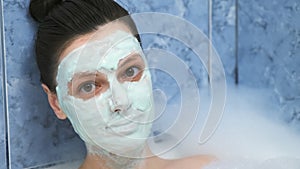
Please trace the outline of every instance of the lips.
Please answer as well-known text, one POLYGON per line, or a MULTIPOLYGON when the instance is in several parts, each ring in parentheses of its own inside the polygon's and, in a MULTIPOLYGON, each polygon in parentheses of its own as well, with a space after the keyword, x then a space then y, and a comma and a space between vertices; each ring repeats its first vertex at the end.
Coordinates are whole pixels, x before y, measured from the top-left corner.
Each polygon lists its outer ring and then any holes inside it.
POLYGON ((140 123, 144 120, 143 119, 145 114, 141 113, 137 114, 139 115, 134 115, 132 114, 127 116, 123 115, 120 114, 113 119, 107 123, 107 130, 109 130, 114 134, 123 135, 121 136, 126 136, 134 134, 139 128, 140 125, 144 125, 140 123))
POLYGON ((121 135, 123 136, 127 136, 133 134, 137 131, 139 127, 138 128, 138 124, 128 121, 127 120, 127 124, 115 124, 108 127, 108 131, 109 130, 115 134, 121 135))
POLYGON ((146 114, 142 112, 134 112, 132 110, 125 113, 116 114, 111 120, 107 122, 107 126, 112 127, 117 127, 122 125, 126 125, 130 123, 135 123, 139 124, 143 123, 144 118, 145 118, 146 114), (130 114, 131 115, 126 115, 126 114, 130 114))

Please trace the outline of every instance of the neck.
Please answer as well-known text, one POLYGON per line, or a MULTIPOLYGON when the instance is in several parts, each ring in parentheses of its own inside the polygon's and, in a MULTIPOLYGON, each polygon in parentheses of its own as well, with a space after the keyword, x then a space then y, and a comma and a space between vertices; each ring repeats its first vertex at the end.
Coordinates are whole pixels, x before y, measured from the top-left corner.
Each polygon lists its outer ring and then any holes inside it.
POLYGON ((133 152, 134 156, 130 156, 130 157, 126 156, 118 155, 111 153, 103 149, 96 146, 86 145, 88 152, 87 159, 90 159, 90 162, 94 164, 94 168, 101 169, 144 169, 146 168, 146 164, 149 159, 157 158, 152 153, 148 147, 148 144, 141 148, 143 149, 138 149, 133 152))

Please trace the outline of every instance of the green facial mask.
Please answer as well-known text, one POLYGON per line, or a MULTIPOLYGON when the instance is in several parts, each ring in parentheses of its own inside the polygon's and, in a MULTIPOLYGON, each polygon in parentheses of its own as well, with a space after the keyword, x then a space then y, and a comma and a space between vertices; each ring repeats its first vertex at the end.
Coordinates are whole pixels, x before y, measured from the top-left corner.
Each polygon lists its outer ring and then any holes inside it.
MULTIPOLYGON (((75 130, 79 135, 87 144, 99 147, 107 151, 118 155, 129 156, 135 156, 136 150, 141 149, 150 133, 152 121, 154 116, 151 79, 145 58, 139 43, 133 35, 122 31, 118 31, 100 40, 93 40, 74 50, 63 59, 59 65, 56 79, 58 84, 56 89, 60 106, 71 122, 75 130), (97 94, 87 99, 83 99, 70 94, 70 87, 75 75, 91 73, 97 73, 99 72, 106 76, 108 87, 103 93, 97 94), (138 68, 134 66, 134 59, 138 58, 143 61, 144 65, 140 79, 135 81, 120 80, 123 74, 131 76, 135 74, 138 68), (124 73, 120 72, 120 62, 126 59, 128 59, 128 69, 124 69, 124 73), (132 55, 136 56, 131 58, 132 55)), ((84 76, 80 81, 85 82, 84 76)))

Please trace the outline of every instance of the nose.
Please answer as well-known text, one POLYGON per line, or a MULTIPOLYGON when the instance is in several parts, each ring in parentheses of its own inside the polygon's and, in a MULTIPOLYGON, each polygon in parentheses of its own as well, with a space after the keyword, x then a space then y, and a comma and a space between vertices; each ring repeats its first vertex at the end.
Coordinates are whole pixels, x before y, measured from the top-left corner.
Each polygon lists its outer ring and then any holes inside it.
POLYGON ((122 113, 126 111, 128 109, 129 105, 127 90, 124 85, 117 81, 113 81, 115 82, 111 83, 111 90, 112 94, 111 99, 111 104, 110 106, 111 112, 118 113, 122 113))

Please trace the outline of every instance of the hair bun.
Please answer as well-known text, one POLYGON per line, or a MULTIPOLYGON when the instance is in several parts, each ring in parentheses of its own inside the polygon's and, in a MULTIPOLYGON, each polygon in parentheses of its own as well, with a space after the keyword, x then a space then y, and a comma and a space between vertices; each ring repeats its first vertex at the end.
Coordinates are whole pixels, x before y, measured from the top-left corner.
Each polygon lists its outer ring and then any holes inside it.
POLYGON ((53 8, 54 6, 63 1, 64 0, 31 0, 30 3, 29 10, 32 17, 34 19, 38 22, 42 22, 44 19, 53 8))

